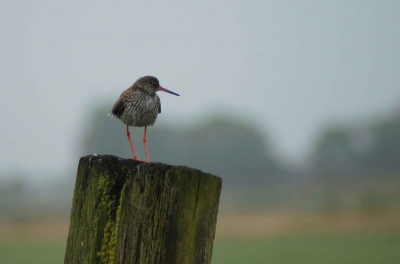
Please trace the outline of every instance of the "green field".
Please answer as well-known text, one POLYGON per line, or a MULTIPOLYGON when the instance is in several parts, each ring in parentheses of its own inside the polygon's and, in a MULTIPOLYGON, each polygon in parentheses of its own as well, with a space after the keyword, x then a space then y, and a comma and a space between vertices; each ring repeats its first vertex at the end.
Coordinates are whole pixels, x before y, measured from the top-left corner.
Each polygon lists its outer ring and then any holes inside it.
POLYGON ((65 250, 65 244, 61 242, 50 243, 22 243, 20 242, 16 243, 12 242, 7 244, 3 242, 0 245, 0 263, 21 264, 50 264, 63 263, 63 261, 65 250))
MULTIPOLYGON (((366 234, 328 235, 324 234, 304 235, 281 235, 268 238, 232 238, 216 239, 214 245, 213 264, 260 263, 322 263, 326 264, 333 263, 361 263, 365 264, 386 263, 400 263, 400 234, 375 234, 366 234)), ((0 263, 26 264, 47 263, 62 263, 64 254, 65 247, 65 243, 6 243, 2 242, 0 245, 0 263)))
POLYGON ((277 236, 272 238, 254 239, 229 239, 216 241, 214 249, 213 260, 213 264, 244 263, 252 263, 256 264, 271 263, 322 263, 326 264, 333 263, 339 263, 343 264, 348 263, 361 263, 365 264, 370 263, 400 263, 400 235, 382 234, 356 235, 312 235, 290 236, 277 236))

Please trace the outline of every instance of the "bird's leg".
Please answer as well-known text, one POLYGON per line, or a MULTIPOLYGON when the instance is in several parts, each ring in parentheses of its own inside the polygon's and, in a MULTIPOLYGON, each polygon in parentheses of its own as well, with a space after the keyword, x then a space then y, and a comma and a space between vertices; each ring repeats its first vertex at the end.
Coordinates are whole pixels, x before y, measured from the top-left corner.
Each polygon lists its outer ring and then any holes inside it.
POLYGON ((129 129, 127 124, 126 129, 126 135, 128 139, 130 146, 133 156, 133 160, 141 161, 141 160, 137 158, 133 145, 131 139, 129 129))
POLYGON ((146 137, 147 131, 147 126, 145 126, 144 131, 143 141, 145 149, 146 154, 147 162, 150 163, 150 159, 149 154, 147 143, 146 137))

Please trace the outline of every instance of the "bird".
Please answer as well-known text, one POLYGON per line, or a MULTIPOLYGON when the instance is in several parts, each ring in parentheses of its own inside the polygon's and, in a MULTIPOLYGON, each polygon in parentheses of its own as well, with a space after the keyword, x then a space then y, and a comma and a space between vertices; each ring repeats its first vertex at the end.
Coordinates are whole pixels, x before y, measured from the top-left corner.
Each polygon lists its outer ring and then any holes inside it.
POLYGON ((140 78, 127 89, 123 92, 113 106, 111 113, 123 122, 126 126, 126 133, 133 156, 133 160, 141 161, 137 156, 132 143, 129 130, 129 126, 138 127, 144 127, 143 143, 145 150, 147 162, 151 163, 148 149, 146 136, 147 132, 147 126, 152 126, 161 112, 161 102, 159 97, 155 92, 162 91, 178 96, 180 95, 161 86, 158 79, 153 76, 145 76, 140 78))

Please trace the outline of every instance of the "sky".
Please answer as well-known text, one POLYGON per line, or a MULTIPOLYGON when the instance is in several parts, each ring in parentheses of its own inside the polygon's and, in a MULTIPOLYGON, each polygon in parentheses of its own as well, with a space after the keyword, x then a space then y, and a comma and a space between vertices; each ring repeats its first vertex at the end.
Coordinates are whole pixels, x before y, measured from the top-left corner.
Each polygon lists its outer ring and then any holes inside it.
POLYGON ((154 1, 150 2, 128 1, 19 1, 1 0, 0 5, 0 81, 1 87, 0 110, 3 115, 0 131, 0 178, 11 171, 28 172, 39 179, 48 172, 76 168, 78 159, 77 152, 93 111, 99 103, 110 102, 110 108, 122 91, 143 75, 155 75, 160 81, 161 85, 181 95, 177 97, 160 93, 164 111, 155 124, 174 126, 194 125, 220 113, 245 120, 262 131, 267 141, 271 140, 283 157, 294 162, 302 161, 311 151, 316 137, 330 122, 355 122, 372 119, 399 109, 400 97, 400 15, 400 1, 295 1, 154 1))

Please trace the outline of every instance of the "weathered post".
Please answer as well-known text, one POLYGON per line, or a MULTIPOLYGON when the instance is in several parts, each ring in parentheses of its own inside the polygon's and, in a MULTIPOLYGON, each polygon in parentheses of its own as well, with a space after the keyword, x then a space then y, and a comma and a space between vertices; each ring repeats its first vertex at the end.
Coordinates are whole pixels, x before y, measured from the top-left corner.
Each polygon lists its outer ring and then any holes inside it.
POLYGON ((212 250, 221 188, 222 183, 221 178, 193 169, 181 166, 174 166, 158 163, 143 163, 111 156, 97 156, 92 155, 81 158, 79 164, 71 212, 70 226, 64 263, 174 263, 211 263, 212 250))

